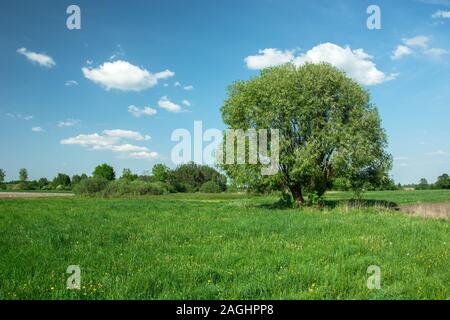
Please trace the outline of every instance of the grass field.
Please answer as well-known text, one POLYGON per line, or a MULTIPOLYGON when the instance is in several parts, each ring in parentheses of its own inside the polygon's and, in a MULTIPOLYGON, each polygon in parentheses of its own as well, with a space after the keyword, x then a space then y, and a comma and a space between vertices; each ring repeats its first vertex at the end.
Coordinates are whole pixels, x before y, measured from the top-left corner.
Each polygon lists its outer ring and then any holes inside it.
POLYGON ((227 194, 220 195, 184 194, 123 199, 62 198, 42 199, 0 199, 0 299, 450 299, 450 225, 448 219, 430 219, 409 216, 399 212, 382 208, 379 203, 411 204, 419 202, 450 202, 450 191, 397 191, 393 192, 373 192, 365 194, 368 207, 350 208, 340 203, 351 196, 346 193, 330 193, 327 197, 331 205, 320 209, 275 209, 276 197, 255 197, 227 194), (81 269, 81 290, 66 290, 66 268, 70 265, 79 265, 81 269), (378 265, 381 269, 381 289, 369 290, 366 285, 369 265, 378 265))

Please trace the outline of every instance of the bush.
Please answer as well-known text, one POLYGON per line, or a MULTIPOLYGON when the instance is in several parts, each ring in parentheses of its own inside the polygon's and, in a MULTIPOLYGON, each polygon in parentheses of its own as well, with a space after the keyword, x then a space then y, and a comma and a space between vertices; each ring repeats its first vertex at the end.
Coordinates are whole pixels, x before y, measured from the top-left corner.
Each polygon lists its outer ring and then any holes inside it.
POLYGON ((99 192, 103 190, 107 187, 108 183, 107 179, 101 178, 87 178, 82 180, 75 186, 73 190, 75 194, 86 195, 94 195, 99 192))
POLYGON ((130 196, 145 195, 158 195, 167 194, 168 192, 167 186, 161 182, 154 182, 150 183, 138 180, 134 181, 130 181, 123 179, 121 179, 116 181, 110 182, 103 191, 101 195, 108 197, 121 196, 132 195, 130 196))
POLYGON ((222 190, 221 186, 217 183, 213 181, 207 181, 201 186, 199 191, 203 193, 220 193, 222 190))

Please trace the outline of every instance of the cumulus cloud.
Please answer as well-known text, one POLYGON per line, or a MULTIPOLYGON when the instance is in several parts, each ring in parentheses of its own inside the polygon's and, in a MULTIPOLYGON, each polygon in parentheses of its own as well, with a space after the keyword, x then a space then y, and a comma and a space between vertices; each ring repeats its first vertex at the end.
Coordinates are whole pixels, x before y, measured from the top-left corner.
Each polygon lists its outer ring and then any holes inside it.
POLYGON ((29 52, 26 48, 22 47, 17 50, 18 53, 23 55, 30 61, 44 67, 50 68, 56 65, 55 60, 54 62, 53 58, 46 54, 42 53, 38 53, 30 51, 29 52))
POLYGON ((432 16, 432 18, 446 18, 450 19, 450 11, 447 11, 439 10, 435 12, 432 16))
POLYGON ((178 104, 171 102, 167 96, 163 96, 159 99, 158 104, 158 106, 170 112, 177 113, 182 111, 181 107, 178 104))
POLYGON ((295 65, 300 66, 306 63, 317 63, 326 62, 346 72, 350 77, 364 85, 376 85, 394 79, 395 75, 387 75, 378 69, 373 61, 373 57, 368 54, 362 49, 353 50, 348 46, 344 48, 332 43, 325 43, 316 46, 305 53, 295 57, 292 51, 281 51, 277 49, 270 48, 259 51, 259 55, 246 57, 245 60, 249 69, 260 69, 278 65, 288 62, 293 62, 295 65))
POLYGON ((129 105, 131 106, 128 106, 128 112, 132 114, 133 116, 138 118, 145 115, 147 116, 151 116, 156 114, 157 112, 158 111, 150 107, 147 107, 139 108, 133 105, 129 105))
POLYGON ((274 48, 265 48, 267 49, 259 50, 257 55, 249 56, 244 59, 248 68, 250 69, 257 70, 266 68, 276 66, 292 61, 294 58, 293 51, 288 50, 284 51, 274 48))
POLYGON ((44 130, 44 129, 38 126, 34 127, 33 127, 30 129, 34 132, 43 132, 44 130))
POLYGON ((134 65, 122 60, 117 60, 112 62, 106 62, 96 68, 84 67, 82 69, 84 76, 88 79, 102 86, 107 90, 115 89, 125 91, 141 91, 152 87, 156 85, 158 81, 167 78, 172 77, 176 74, 169 70, 161 71, 163 72, 152 73, 145 69, 134 65))
POLYGON ((185 85, 183 89, 187 91, 191 91, 195 89, 194 88, 192 85, 187 85, 186 87, 185 85))
POLYGON ((178 81, 177 80, 174 84, 175 87, 177 87, 181 86, 181 83, 178 81))
POLYGON ((378 69, 372 59, 374 58, 368 54, 362 49, 353 50, 348 46, 344 48, 331 43, 324 43, 313 48, 306 53, 296 58, 293 62, 297 65, 302 65, 305 63, 315 63, 326 62, 346 72, 350 77, 364 85, 375 85, 394 79, 396 75, 387 75, 378 69))
POLYGON ((184 104, 184 105, 189 107, 190 105, 191 107, 191 102, 188 100, 186 99, 181 102, 184 104))
POLYGON ((128 130, 116 129, 111 130, 105 130, 100 134, 96 133, 88 134, 82 134, 62 140, 59 142, 64 145, 77 145, 88 148, 91 150, 110 151, 117 154, 121 158, 152 159, 158 158, 158 153, 151 151, 146 147, 122 142, 125 140, 148 141, 151 137, 137 132, 128 130))
POLYGON ((413 50, 406 46, 402 45, 398 45, 396 49, 393 53, 391 57, 393 60, 397 60, 403 57, 404 56, 409 55, 413 53, 413 50))
POLYGON ((79 123, 81 121, 77 119, 65 119, 67 120, 58 121, 57 126, 61 128, 62 127, 70 127, 75 125, 79 123))

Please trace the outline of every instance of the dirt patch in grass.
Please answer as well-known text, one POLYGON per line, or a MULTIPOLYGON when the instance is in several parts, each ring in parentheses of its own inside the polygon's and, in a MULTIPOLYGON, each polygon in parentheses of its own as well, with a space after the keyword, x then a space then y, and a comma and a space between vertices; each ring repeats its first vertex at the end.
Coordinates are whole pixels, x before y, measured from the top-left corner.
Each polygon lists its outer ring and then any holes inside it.
POLYGON ((71 193, 56 193, 36 192, 0 192, 0 198, 35 198, 56 197, 62 197, 73 196, 73 194, 71 193))
POLYGON ((430 218, 439 218, 450 219, 450 203, 437 203, 435 204, 421 204, 409 205, 400 207, 400 211, 408 214, 420 216, 430 218))

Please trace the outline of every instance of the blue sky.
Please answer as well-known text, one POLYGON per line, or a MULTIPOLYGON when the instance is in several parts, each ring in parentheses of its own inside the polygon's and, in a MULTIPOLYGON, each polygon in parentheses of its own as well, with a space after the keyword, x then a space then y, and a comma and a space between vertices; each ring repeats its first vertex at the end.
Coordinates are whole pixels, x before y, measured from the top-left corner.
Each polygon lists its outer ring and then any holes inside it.
POLYGON ((340 67, 369 90, 373 101, 378 107, 389 138, 389 150, 395 159, 392 174, 397 181, 404 183, 415 182, 423 176, 433 182, 441 173, 450 171, 450 1, 443 0, 349 1, 206 1, 18 1, 0 2, 0 135, 0 167, 6 170, 8 179, 16 179, 20 168, 28 168, 32 180, 43 176, 50 178, 61 172, 70 174, 91 173, 95 165, 104 162, 112 164, 119 173, 126 167, 140 174, 160 161, 172 166, 170 152, 176 143, 170 140, 171 132, 179 127, 193 131, 194 120, 202 120, 204 128, 224 129, 219 110, 226 96, 226 87, 234 81, 258 75, 258 69, 286 61, 297 63, 327 61, 340 67), (66 26, 66 7, 76 3, 81 9, 81 30, 69 30, 66 26), (381 30, 369 30, 366 26, 367 8, 371 3, 381 7, 381 30))

